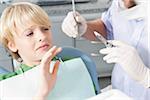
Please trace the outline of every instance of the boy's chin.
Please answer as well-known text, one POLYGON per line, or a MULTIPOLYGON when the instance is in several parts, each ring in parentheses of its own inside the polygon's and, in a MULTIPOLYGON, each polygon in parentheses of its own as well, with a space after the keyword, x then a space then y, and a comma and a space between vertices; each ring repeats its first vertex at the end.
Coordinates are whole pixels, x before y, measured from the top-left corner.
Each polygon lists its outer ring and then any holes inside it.
POLYGON ((38 54, 36 57, 36 59, 41 61, 43 57, 46 52, 44 53, 38 54))

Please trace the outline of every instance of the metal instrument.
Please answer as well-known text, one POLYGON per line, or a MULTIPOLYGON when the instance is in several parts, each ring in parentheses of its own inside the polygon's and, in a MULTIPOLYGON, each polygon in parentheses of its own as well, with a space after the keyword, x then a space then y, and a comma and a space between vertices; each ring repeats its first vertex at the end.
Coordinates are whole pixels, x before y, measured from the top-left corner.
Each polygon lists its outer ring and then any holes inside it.
POLYGON ((113 44, 112 44, 105 39, 101 34, 95 31, 94 30, 94 34, 98 40, 102 42, 106 47, 114 47, 113 44))

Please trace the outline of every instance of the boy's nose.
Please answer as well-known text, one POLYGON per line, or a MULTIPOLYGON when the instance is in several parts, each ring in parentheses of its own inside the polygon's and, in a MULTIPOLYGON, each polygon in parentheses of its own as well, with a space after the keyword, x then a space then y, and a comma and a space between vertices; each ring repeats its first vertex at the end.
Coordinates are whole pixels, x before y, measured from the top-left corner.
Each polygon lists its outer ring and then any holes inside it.
POLYGON ((41 40, 43 39, 39 39, 39 42, 43 41, 41 40))
POLYGON ((44 34, 43 37, 41 34, 38 38, 38 42, 40 42, 44 40, 45 38, 44 34))
POLYGON ((44 40, 45 38, 45 36, 43 32, 39 31, 37 34, 37 41, 40 42, 44 40))

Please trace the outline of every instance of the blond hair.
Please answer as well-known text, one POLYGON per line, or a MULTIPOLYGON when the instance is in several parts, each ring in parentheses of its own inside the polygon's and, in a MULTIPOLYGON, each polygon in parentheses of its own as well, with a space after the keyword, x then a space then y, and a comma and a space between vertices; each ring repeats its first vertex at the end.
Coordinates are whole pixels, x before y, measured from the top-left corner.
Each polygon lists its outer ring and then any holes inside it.
POLYGON ((28 26, 28 22, 32 22, 38 25, 43 25, 50 26, 51 24, 49 18, 47 14, 42 8, 37 5, 27 2, 17 2, 19 3, 15 3, 6 8, 3 12, 1 16, 0 23, 0 40, 2 44, 8 51, 14 59, 17 59, 21 57, 19 56, 18 52, 11 52, 13 51, 9 50, 8 45, 7 47, 9 41, 12 41, 13 43, 13 34, 16 34, 16 28, 21 27, 19 28, 24 28, 27 24, 28 26))

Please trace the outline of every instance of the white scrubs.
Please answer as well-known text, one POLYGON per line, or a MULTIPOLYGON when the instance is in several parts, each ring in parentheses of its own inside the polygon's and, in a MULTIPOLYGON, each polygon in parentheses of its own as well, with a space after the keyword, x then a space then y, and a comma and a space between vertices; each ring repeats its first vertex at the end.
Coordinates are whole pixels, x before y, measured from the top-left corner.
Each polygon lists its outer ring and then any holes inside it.
MULTIPOLYGON (((148 57, 150 57, 150 51, 148 48, 148 33, 147 31, 145 22, 147 22, 143 19, 136 19, 128 20, 123 16, 122 16, 118 13, 118 9, 119 5, 118 4, 118 0, 114 0, 111 6, 108 11, 102 14, 102 18, 101 18, 105 25, 108 33, 107 38, 110 39, 120 40, 128 43, 136 48, 139 54, 145 65, 149 67, 150 69, 150 65, 148 57)), ((119 64, 115 64, 112 74, 112 87, 116 89, 118 89, 130 96, 136 100, 150 100, 150 88, 148 89, 145 88, 140 84, 136 81, 130 78, 130 77, 122 68, 119 64)))

